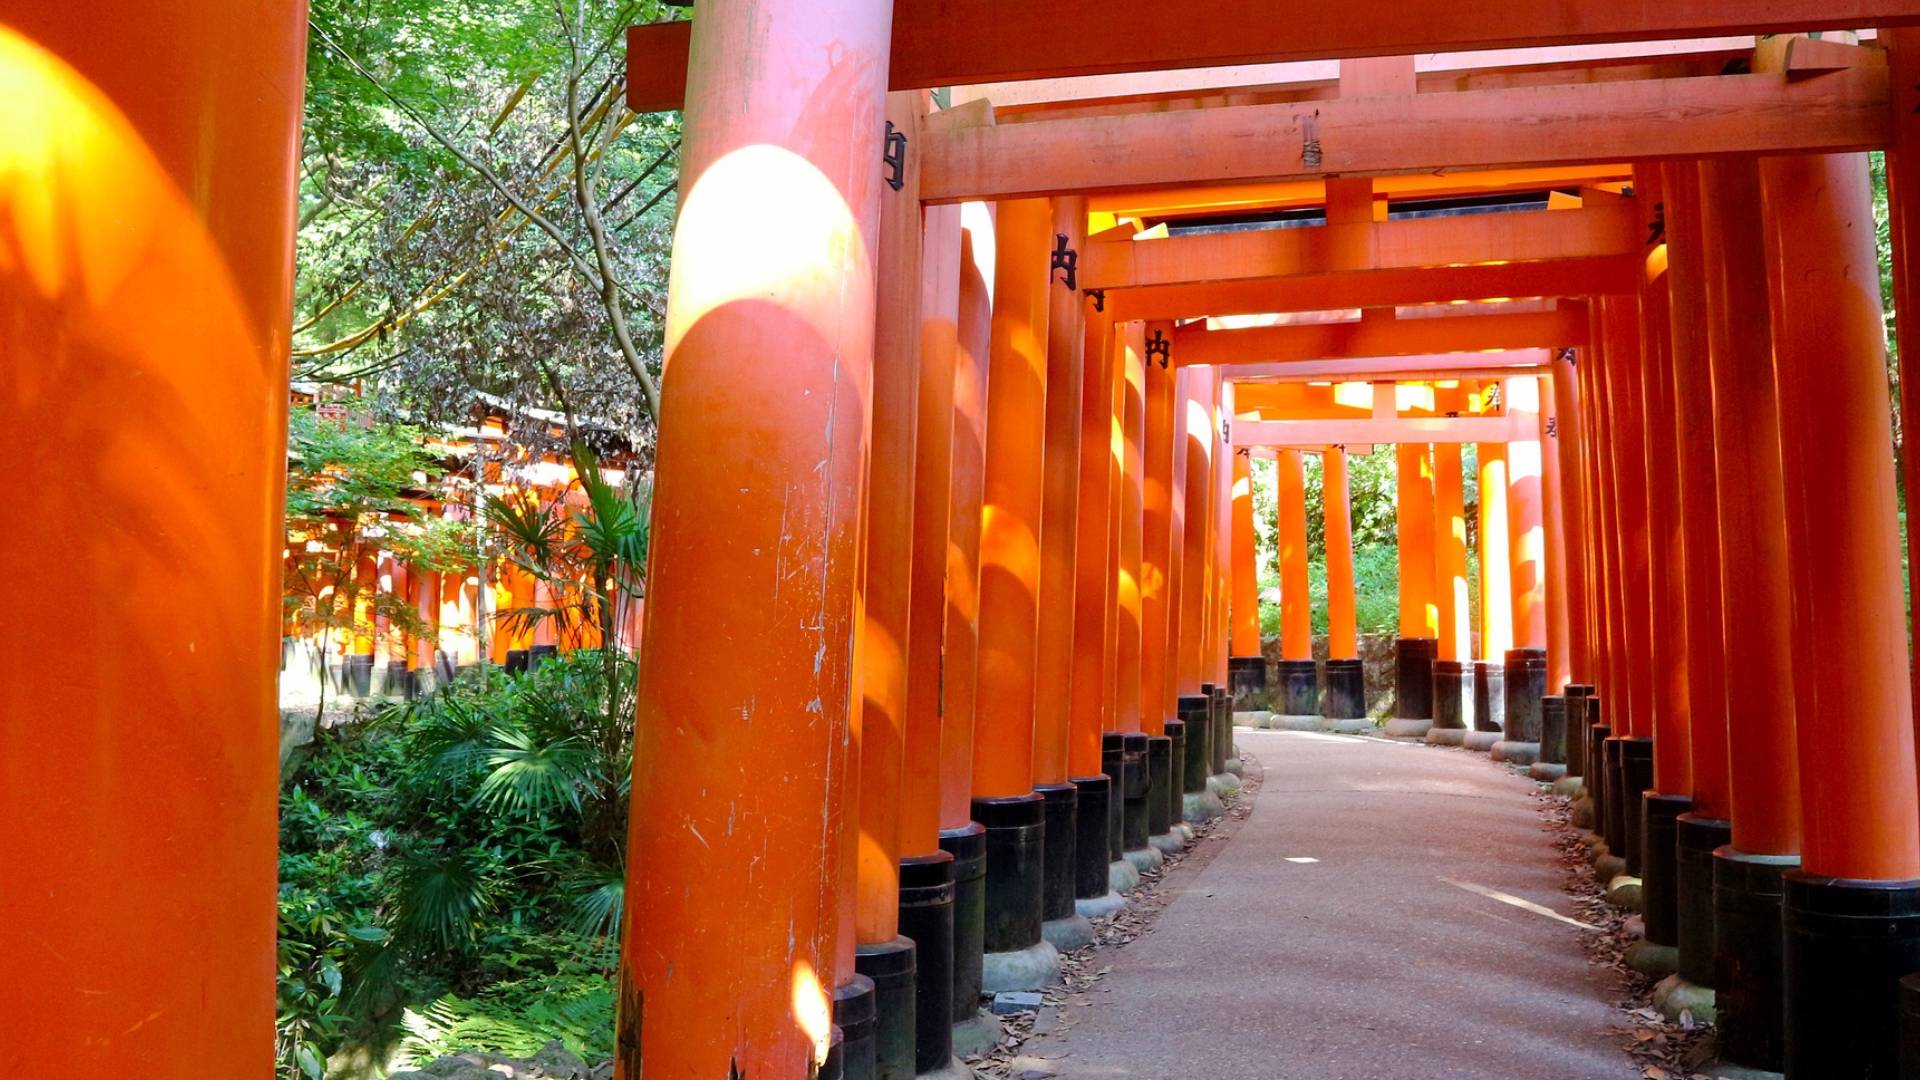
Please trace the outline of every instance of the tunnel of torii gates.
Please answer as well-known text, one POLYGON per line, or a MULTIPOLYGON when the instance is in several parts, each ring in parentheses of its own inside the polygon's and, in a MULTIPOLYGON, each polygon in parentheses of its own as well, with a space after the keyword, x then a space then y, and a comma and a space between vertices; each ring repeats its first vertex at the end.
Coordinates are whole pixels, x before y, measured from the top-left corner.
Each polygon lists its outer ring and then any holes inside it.
MULTIPOLYGON (((1300 597, 1303 449, 1340 491, 1343 447, 1397 447, 1403 595, 1397 724, 1466 740, 1498 718, 1505 754, 1579 775, 1611 865, 1643 879, 1648 940, 1676 946, 1681 977, 1717 991, 1724 1054, 1807 1078, 1893 1075, 1903 977, 1920 968, 1920 805, 1868 150, 1887 150, 1898 327, 1916 303, 1920 5, 1912 0, 1674 0, 1666 4, 1246 3, 703 0, 693 21, 631 31, 629 105, 685 109, 681 192, 669 296, 617 1026, 619 1076, 760 1078, 940 1073, 986 989, 1044 983, 1062 942, 1231 789, 1230 679, 1258 679, 1244 451, 1278 455, 1284 596, 1300 597), (1477 443, 1485 620, 1474 657, 1463 627, 1462 444, 1477 443)), ((290 280, 305 37, 302 4, 7 4, 0 36, 0 457, 10 462, 0 566, 12 610, 0 696, 0 952, 10 1057, 168 1078, 265 1077, 273 1059, 277 652, 290 280)), ((1329 501, 1332 651, 1321 712, 1356 716, 1344 500, 1329 501)), ((1287 604, 1280 711, 1310 709, 1303 606, 1287 604)))

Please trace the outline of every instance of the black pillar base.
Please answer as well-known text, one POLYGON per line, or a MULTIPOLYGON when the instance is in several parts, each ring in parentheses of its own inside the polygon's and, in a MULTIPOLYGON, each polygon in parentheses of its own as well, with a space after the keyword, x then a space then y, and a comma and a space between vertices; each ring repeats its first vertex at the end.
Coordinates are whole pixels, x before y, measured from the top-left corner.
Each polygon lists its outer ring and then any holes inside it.
POLYGON ((1433 714, 1431 666, 1437 651, 1437 638, 1401 638, 1396 640, 1395 718, 1404 719, 1431 719, 1433 714))
POLYGON ((1682 978, 1698 986, 1712 987, 1714 982, 1714 850, 1731 842, 1731 823, 1725 820, 1702 817, 1695 813, 1680 815, 1676 823, 1678 918, 1678 971, 1682 978))
POLYGON ((1110 781, 1106 775, 1075 778, 1071 781, 1077 791, 1076 832, 1074 847, 1074 885, 1073 896, 1077 899, 1096 899, 1106 896, 1109 890, 1109 805, 1110 781))
POLYGON ((1538 744, 1541 740, 1542 718, 1541 702, 1545 694, 1546 668, 1545 649, 1531 647, 1508 649, 1504 660, 1503 698, 1503 729, 1505 741, 1538 744))
POLYGON ((1595 719, 1587 729, 1588 760, 1589 768, 1585 775, 1584 788, 1593 805, 1592 819, 1594 832, 1604 838, 1606 834, 1607 801, 1609 797, 1604 752, 1605 743, 1612 735, 1610 725, 1598 722, 1597 699, 1588 698, 1589 715, 1595 719))
POLYGON ((1320 703, 1318 665, 1313 659, 1282 659, 1276 663, 1276 673, 1279 685, 1275 711, 1284 715, 1311 716, 1320 714, 1320 703))
POLYGON ((1226 763, 1232 752, 1232 709, 1230 696, 1213 683, 1202 683, 1201 692, 1209 701, 1209 714, 1212 720, 1209 747, 1210 775, 1218 775, 1226 771, 1226 763))
POLYGON ((1177 709, 1185 731, 1184 755, 1179 764, 1182 775, 1181 789, 1184 793, 1191 794, 1205 791, 1210 769, 1212 732, 1211 701, 1204 695, 1181 695, 1177 700, 1177 709))
POLYGON ((1672 946, 1678 945, 1678 883, 1677 818, 1692 807, 1691 797, 1647 791, 1642 795, 1642 911, 1647 942, 1655 945, 1672 946))
POLYGON ((983 949, 987 953, 1019 951, 1040 942, 1045 884, 1044 846, 1045 830, 1045 805, 1041 794, 1031 793, 1022 796, 972 799, 972 818, 986 828, 986 868, 983 949))
POLYGON ((1621 763, 1624 852, 1618 852, 1625 861, 1627 874, 1642 877, 1645 863, 1643 844, 1645 837, 1643 825, 1644 793, 1653 788, 1653 739, 1648 737, 1630 737, 1623 740, 1621 763))
POLYGON ((1106 803, 1106 854, 1109 862, 1121 860, 1125 848, 1123 842, 1123 823, 1125 792, 1125 736, 1118 732, 1105 732, 1102 737, 1102 771, 1109 781, 1106 803))
POLYGON ((817 1074, 817 1080, 845 1080, 845 1058, 844 1035, 839 1026, 835 1025, 830 1028, 829 1048, 817 1074))
POLYGON ((1149 808, 1148 737, 1143 733, 1131 732, 1124 735, 1123 792, 1123 828, 1122 851, 1136 851, 1148 848, 1149 828, 1149 808))
POLYGON ((1473 714, 1472 730, 1482 732, 1501 732, 1504 709, 1504 669, 1499 662, 1479 660, 1474 662, 1474 678, 1472 690, 1473 714))
POLYGON ((556 645, 542 645, 536 644, 529 649, 528 666, 529 671, 537 670, 546 660, 557 658, 558 650, 556 645))
POLYGON ((902 935, 889 942, 858 945, 855 957, 856 972, 872 981, 875 994, 875 1080, 911 1080, 917 1073, 915 1045, 917 1018, 915 999, 916 950, 912 940, 902 935))
POLYGON ((1784 877, 1799 867, 1797 856, 1752 855, 1725 845, 1714 852, 1714 984, 1716 992, 1716 1023, 1721 1056, 1730 1063, 1779 1072, 1785 1060, 1785 1014, 1782 955, 1784 877))
POLYGON ((1465 729, 1470 708, 1470 696, 1466 666, 1462 662, 1436 659, 1432 664, 1432 731, 1457 731, 1465 729))
POLYGON ((1326 684, 1318 712, 1324 717, 1331 719, 1358 719, 1368 716, 1363 662, 1357 659, 1330 659, 1325 662, 1326 684))
POLYGON ((877 1073, 877 1007, 875 986, 867 976, 856 974, 851 980, 835 988, 833 999, 833 1021, 842 1036, 840 1051, 841 1074, 845 1080, 875 1080, 877 1073))
POLYGON ((963 828, 942 830, 940 840, 941 849, 952 856, 953 904, 952 1008, 951 1023, 957 1024, 974 1018, 982 992, 982 970, 984 947, 986 864, 986 829, 976 821, 963 828))
POLYGON ((1167 789, 1168 815, 1170 826, 1182 824, 1184 820, 1184 780, 1187 734, 1184 722, 1176 718, 1167 720, 1164 726, 1166 737, 1170 740, 1167 789))
POLYGON ((1900 978, 1920 970, 1920 881, 1867 881, 1816 876, 1798 870, 1786 875, 1783 905, 1783 970, 1785 993, 1785 1073, 1793 1078, 1898 1076, 1900 1049, 1900 978))
POLYGON ((916 1072, 930 1072, 946 1066, 952 1057, 954 962, 954 857, 942 850, 931 855, 905 858, 900 863, 900 933, 913 942, 915 952, 914 1007, 914 1060, 916 1072))
POLYGON ((1566 765, 1568 756, 1568 700, 1565 696, 1548 695, 1542 697, 1540 703, 1540 762, 1551 765, 1566 765))
POLYGON ((355 654, 347 657, 344 667, 345 675, 349 691, 356 697, 365 698, 371 696, 374 659, 373 654, 355 654))
POLYGON ((504 670, 507 675, 518 675, 526 673, 529 669, 529 651, 524 649, 509 649, 506 654, 504 670))
POLYGON ((1074 897, 1076 882, 1077 788, 1071 782, 1062 784, 1037 785, 1034 791, 1043 801, 1044 842, 1043 847, 1043 895, 1041 911, 1043 920, 1066 918, 1075 914, 1074 897))
POLYGON ((1162 836, 1169 832, 1171 822, 1169 814, 1169 796, 1172 792, 1171 773, 1171 740, 1167 735, 1148 737, 1148 765, 1149 787, 1147 798, 1147 826, 1150 836, 1162 836))
POLYGON ((1229 688, 1237 704, 1244 701, 1251 706, 1253 697, 1264 693, 1267 687, 1266 661, 1264 656, 1230 656, 1228 662, 1229 688))
POLYGON ((1564 690, 1566 717, 1565 723, 1566 737, 1565 753, 1568 776, 1587 776, 1588 729, 1591 722, 1587 708, 1591 685, 1571 683, 1564 690))
POLYGON ((1622 736, 1608 736, 1603 743, 1603 782, 1606 793, 1604 826, 1603 833, 1610 851, 1624 860, 1626 848, 1626 788, 1622 766, 1624 756, 1623 745, 1626 739, 1622 736))

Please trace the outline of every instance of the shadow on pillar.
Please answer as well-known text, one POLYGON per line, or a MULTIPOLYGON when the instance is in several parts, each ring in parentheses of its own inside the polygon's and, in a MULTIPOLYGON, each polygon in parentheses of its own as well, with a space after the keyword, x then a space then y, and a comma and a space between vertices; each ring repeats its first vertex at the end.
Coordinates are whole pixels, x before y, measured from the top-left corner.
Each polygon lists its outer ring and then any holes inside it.
POLYGON ((1491 759, 1519 765, 1530 765, 1539 758, 1542 722, 1541 702, 1545 692, 1546 669, 1545 650, 1533 647, 1509 649, 1505 656, 1503 687, 1504 695, 1504 738, 1491 748, 1491 759))
POLYGON ((1463 746, 1472 709, 1470 677, 1466 665, 1458 661, 1435 659, 1432 664, 1432 724, 1424 739, 1431 745, 1463 746))

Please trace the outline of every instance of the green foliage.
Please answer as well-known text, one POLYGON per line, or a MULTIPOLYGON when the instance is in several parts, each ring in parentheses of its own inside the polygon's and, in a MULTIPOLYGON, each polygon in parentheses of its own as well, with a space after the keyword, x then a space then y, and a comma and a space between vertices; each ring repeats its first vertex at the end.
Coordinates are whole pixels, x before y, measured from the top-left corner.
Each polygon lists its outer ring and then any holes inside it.
POLYGON ((399 1025, 408 1003, 427 1003, 406 1026, 423 1048, 439 1037, 483 1049, 482 1032, 519 1032, 538 1046, 555 1037, 592 1052, 610 1037, 614 940, 619 924, 632 733, 630 718, 606 731, 604 672, 622 683, 611 696, 630 705, 635 666, 632 657, 584 651, 553 659, 521 677, 470 675, 434 697, 391 707, 372 723, 331 730, 282 800, 279 1047, 282 1077, 299 1078, 350 1041, 376 1041, 399 1025))

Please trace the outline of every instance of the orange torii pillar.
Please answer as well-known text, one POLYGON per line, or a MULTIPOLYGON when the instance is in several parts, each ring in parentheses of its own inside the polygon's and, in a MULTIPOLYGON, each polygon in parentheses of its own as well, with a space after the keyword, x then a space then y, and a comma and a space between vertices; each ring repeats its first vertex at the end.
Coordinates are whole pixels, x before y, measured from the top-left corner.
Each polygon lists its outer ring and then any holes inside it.
MULTIPOLYGON (((1040 549, 1038 644, 1035 677, 1034 789, 1044 801, 1043 937, 1063 953, 1088 945, 1095 935, 1091 921, 1077 913, 1075 901, 1078 818, 1078 794, 1068 750, 1074 721, 1072 694, 1074 666, 1077 537, 1086 335, 1085 301, 1077 288, 1077 254, 1085 245, 1087 216, 1084 197, 1065 197, 1051 201, 1046 373, 1044 488, 1040 549)), ((1098 763, 1081 763, 1090 771, 1098 763)))
POLYGON ((1593 530, 1600 601, 1604 608, 1602 665, 1597 674, 1596 692, 1589 700, 1589 735, 1589 792, 1593 800, 1593 828, 1611 851, 1616 840, 1615 824, 1625 819, 1615 806, 1619 774, 1618 748, 1629 731, 1631 699, 1623 582, 1629 577, 1623 560, 1629 541, 1621 483, 1621 457, 1615 454, 1623 419, 1613 400, 1612 387, 1618 377, 1613 368, 1624 362, 1619 356, 1620 334, 1616 326, 1623 318, 1624 303, 1596 297, 1590 308, 1590 359, 1584 370, 1594 431, 1592 465, 1595 498, 1593 530))
MULTIPOLYGON (((1537 437, 1515 439, 1506 444, 1509 577, 1514 645, 1504 653, 1502 722, 1503 738, 1490 749, 1493 760, 1531 765, 1539 756, 1546 677, 1547 625, 1546 547, 1541 443, 1537 437)), ((1541 406, 1538 377, 1504 379, 1502 390, 1503 409, 1525 429, 1537 431, 1541 406)))
POLYGON ((985 926, 986 836, 984 827, 972 819, 972 783, 978 659, 980 556, 985 460, 986 398, 992 331, 992 300, 996 270, 994 213, 989 203, 963 203, 953 393, 952 457, 945 561, 944 668, 939 674, 942 712, 940 760, 940 847, 954 858, 953 1050, 962 1056, 978 1053, 999 1041, 1000 1022, 980 1008, 985 926))
POLYGON ((305 39, 302 4, 270 3, 230 7, 165 0, 156 4, 12 4, 0 28, 0 264, 0 441, 10 461, 0 558, 11 601, 34 609, 33 630, 8 634, 10 671, 0 685, 0 865, 6 865, 7 1049, 81 1073, 141 1072, 165 1080, 262 1078, 274 1072, 277 731, 289 320, 305 39), (141 554, 130 558, 121 530, 136 532, 141 554))
POLYGON ((1478 494, 1476 526, 1480 572, 1480 645, 1474 664, 1472 692, 1472 728, 1459 739, 1469 749, 1488 751, 1501 740, 1504 705, 1504 656, 1513 641, 1508 519, 1509 483, 1505 443, 1478 443, 1475 450, 1478 494))
POLYGON ((1608 338, 1604 374, 1614 421, 1613 453, 1618 517, 1617 540, 1622 550, 1618 582, 1622 620, 1622 665, 1626 695, 1616 695, 1612 729, 1603 766, 1609 769, 1606 830, 1609 852, 1617 861, 1606 868, 1638 876, 1640 867, 1642 793, 1653 786, 1653 723, 1660 706, 1653 693, 1653 657, 1650 646, 1652 619, 1649 508, 1645 442, 1647 425, 1642 374, 1647 348, 1641 333, 1641 306, 1629 297, 1600 298, 1608 338))
POLYGON ((1558 438, 1559 418, 1554 374, 1538 377, 1542 520, 1545 552, 1547 648, 1541 704, 1540 757, 1529 769, 1531 779, 1557 784, 1568 775, 1568 714, 1572 699, 1579 696, 1570 679, 1567 555, 1568 540, 1564 532, 1562 460, 1558 438))
POLYGON ((1312 655, 1311 626, 1311 601, 1308 589, 1308 568, 1305 477, 1302 452, 1285 447, 1275 452, 1276 504, 1276 543, 1281 599, 1281 657, 1277 665, 1278 683, 1275 696, 1276 723, 1318 729, 1320 716, 1317 666, 1312 655))
POLYGON ((1231 525, 1231 569, 1229 682, 1236 708, 1248 708, 1253 695, 1263 694, 1266 688, 1266 665, 1261 643, 1255 534, 1253 525, 1251 459, 1249 449, 1242 447, 1232 452, 1231 525))
POLYGON ((910 604, 906 656, 906 717, 899 825, 899 931, 915 945, 914 1068, 923 1074, 953 1065, 955 908, 954 855, 941 847, 944 760, 943 643, 948 601, 946 593, 956 417, 955 401, 962 242, 961 206, 929 206, 924 213, 920 305, 919 364, 913 456, 910 604))
POLYGON ((988 386, 973 781, 973 818, 986 828, 987 864, 983 982, 985 992, 1039 989, 1058 974, 1058 951, 1041 936, 1044 883, 1044 801, 1033 789, 1038 605, 1050 281, 1051 211, 1047 199, 1001 201, 996 222, 997 259, 988 386))
POLYGON ((691 44, 680 201, 667 313, 645 648, 640 657, 617 1066, 619 1076, 806 1075, 834 1043, 828 1004, 838 982, 854 987, 844 1007, 872 1016, 838 921, 849 713, 857 687, 852 661, 868 392, 873 359, 882 147, 891 4, 881 0, 721 0, 704 6, 691 44), (749 274, 727 253, 743 228, 765 242, 749 274), (741 918, 777 904, 782 918, 741 918), (761 61, 743 69, 743 49, 761 61), (717 1021, 713 1002, 730 1003, 717 1021))
POLYGON ((1699 165, 1690 161, 1664 166, 1672 360, 1673 454, 1680 487, 1681 534, 1684 557, 1684 610, 1690 789, 1673 825, 1675 924, 1679 978, 1697 987, 1713 986, 1713 851, 1731 839, 1728 815, 1728 723, 1721 614, 1722 590, 1710 334, 1699 165))
MULTIPOLYGON (((1466 674, 1471 657, 1471 636, 1462 443, 1441 443, 1434 446, 1435 488, 1435 592, 1438 632, 1437 653, 1432 669, 1433 721, 1425 740, 1436 745, 1461 745, 1471 704, 1466 674)), ((1436 388, 1436 403, 1440 412, 1463 413, 1467 410, 1467 388, 1460 386, 1436 388)))
POLYGON ((1768 157, 1760 163, 1793 595, 1797 737, 1806 831, 1802 870, 1787 875, 1783 922, 1786 981, 1786 1074, 1795 1077, 1896 1074, 1900 1037, 1899 978, 1920 968, 1920 829, 1894 480, 1871 196, 1865 155, 1768 157))
POLYGON ((1141 710, 1147 742, 1148 790, 1142 796, 1149 844, 1147 860, 1156 867, 1164 859, 1159 849, 1170 840, 1167 810, 1171 742, 1164 729, 1169 712, 1168 690, 1173 684, 1172 662, 1173 610, 1171 591, 1173 544, 1173 468, 1178 417, 1176 376, 1171 361, 1172 324, 1160 322, 1148 325, 1145 362, 1146 388, 1143 525, 1141 568, 1142 612, 1141 710))
POLYGON ((1613 589, 1614 486, 1611 481, 1610 430, 1605 409, 1604 375, 1604 338, 1597 304, 1589 307, 1589 338, 1576 373, 1580 381, 1579 404, 1582 415, 1581 461, 1583 465, 1586 581, 1590 639, 1588 681, 1583 686, 1584 759, 1582 771, 1582 796, 1586 805, 1574 812, 1594 834, 1604 833, 1606 788, 1602 749, 1613 732, 1613 711, 1621 700, 1615 674, 1619 652, 1613 636, 1618 628, 1613 589))
MULTIPOLYGON (((1685 546, 1675 399, 1675 365, 1698 358, 1679 354, 1673 334, 1675 295, 1665 220, 1681 214, 1679 192, 1668 200, 1666 178, 1655 167, 1642 167, 1636 173, 1642 209, 1664 207, 1664 217, 1648 222, 1658 239, 1648 256, 1641 300, 1643 342, 1641 381, 1645 411, 1642 448, 1646 467, 1649 525, 1651 612, 1649 650, 1655 670, 1652 782, 1644 787, 1633 775, 1631 793, 1639 793, 1640 848, 1647 949, 1678 945, 1676 821, 1689 806, 1692 783, 1685 546)), ((1692 348, 1691 330, 1699 328, 1697 309, 1694 328, 1681 328, 1688 348, 1692 348)), ((1697 212, 1697 197, 1687 209, 1697 212)))
POLYGON ((1363 665, 1359 657, 1351 517, 1348 452, 1344 446, 1331 446, 1323 453, 1322 504, 1326 567, 1328 623, 1328 659, 1325 666, 1324 711, 1336 716, 1361 717, 1368 716, 1363 665))
MULTIPOLYGON (((1150 866, 1156 856, 1150 847, 1147 816, 1148 777, 1144 661, 1146 631, 1143 577, 1148 570, 1143 554, 1145 526, 1146 418, 1149 405, 1145 325, 1136 321, 1127 323, 1122 335, 1123 421, 1123 469, 1119 505, 1116 621, 1117 625, 1116 663, 1114 667, 1116 731, 1121 736, 1122 816, 1121 860, 1136 874, 1150 866)), ((1103 741, 1104 768, 1111 768, 1111 739, 1103 741)))
POLYGON ((1074 889, 1076 911, 1090 919, 1110 918, 1122 905, 1110 865, 1119 854, 1111 848, 1119 832, 1121 761, 1107 761, 1108 736, 1113 729, 1109 642, 1113 641, 1115 501, 1117 497, 1115 422, 1116 329, 1109 314, 1083 308, 1084 344, 1079 424, 1077 515, 1073 572, 1073 649, 1070 688, 1072 714, 1068 752, 1070 775, 1078 793, 1074 889))
POLYGON ((1396 513, 1399 573, 1400 636, 1396 643, 1395 717, 1387 726, 1388 734, 1412 737, 1423 736, 1432 725, 1432 663, 1437 650, 1437 629, 1434 616, 1435 522, 1431 448, 1428 444, 1396 444, 1396 513))
POLYGON ((1183 567, 1176 643, 1179 665, 1176 726, 1168 729, 1173 741, 1170 766, 1169 817, 1176 823, 1184 822, 1190 811, 1196 820, 1211 820, 1222 809, 1217 799, 1210 799, 1206 780, 1210 774, 1213 696, 1212 629, 1209 616, 1213 598, 1214 509, 1216 484, 1215 410, 1218 390, 1216 369, 1208 366, 1181 369, 1190 391, 1181 401, 1180 439, 1185 442, 1185 535, 1181 554, 1183 567))
MULTIPOLYGON (((856 945, 855 970, 874 985, 873 1049, 877 1077, 912 1073, 914 1062, 916 956, 913 939, 899 934, 902 777, 907 731, 908 659, 914 525, 913 491, 921 348, 923 216, 918 198, 918 158, 909 154, 901 171, 901 187, 882 192, 873 369, 870 382, 869 447, 855 654, 859 700, 850 725, 858 791, 852 931, 856 945)), ((915 130, 929 103, 923 92, 903 91, 886 95, 887 121, 898 130, 915 130)), ((865 1060, 855 1030, 845 1030, 848 1063, 865 1060)))
POLYGON ((1202 684, 1203 695, 1211 684, 1212 708, 1208 734, 1209 766, 1217 756, 1227 776, 1219 782, 1226 791, 1238 793, 1239 756, 1233 744, 1234 699, 1230 688, 1231 628, 1229 622, 1233 591, 1232 570, 1233 561, 1232 514, 1234 475, 1231 465, 1234 450, 1230 435, 1234 390, 1223 369, 1216 378, 1216 391, 1211 406, 1211 435, 1214 445, 1214 498, 1212 513, 1214 605, 1210 608, 1209 627, 1214 639, 1211 651, 1212 682, 1202 684))
MULTIPOLYGON (((1123 507, 1129 502, 1126 486, 1129 352, 1137 356, 1136 325, 1090 319, 1089 326, 1103 326, 1108 367, 1109 420, 1103 453, 1107 490, 1104 561, 1098 570, 1105 575, 1102 660, 1099 672, 1102 732, 1100 738, 1101 772, 1108 780, 1106 839, 1109 886, 1114 892, 1127 893, 1138 885, 1138 874, 1124 858, 1125 737, 1122 714, 1122 685, 1137 685, 1137 673, 1122 676, 1122 620, 1126 618, 1134 663, 1137 667, 1138 633, 1138 589, 1123 597, 1123 577, 1130 581, 1132 572, 1122 566, 1123 507)), ((1097 309, 1105 309, 1104 294, 1097 299, 1097 309)))
POLYGON ((1716 1023, 1721 1054, 1728 1062, 1777 1072, 1784 1066, 1784 1044, 1781 954, 1782 875, 1798 867, 1802 830, 1795 723, 1791 601, 1777 398, 1771 364, 1754 361, 1772 356, 1758 169, 1752 157, 1703 161, 1700 182, 1716 469, 1717 531, 1723 589, 1720 595, 1727 718, 1729 840, 1712 854, 1716 1023))
POLYGON ((1556 352, 1550 381, 1553 401, 1552 431, 1546 433, 1556 460, 1557 493, 1550 508, 1559 516, 1558 548, 1549 547, 1549 571, 1557 576, 1566 629, 1564 751, 1569 795, 1583 796, 1591 709, 1594 628, 1595 590, 1591 579, 1587 514, 1587 431, 1575 349, 1569 348, 1556 352))

